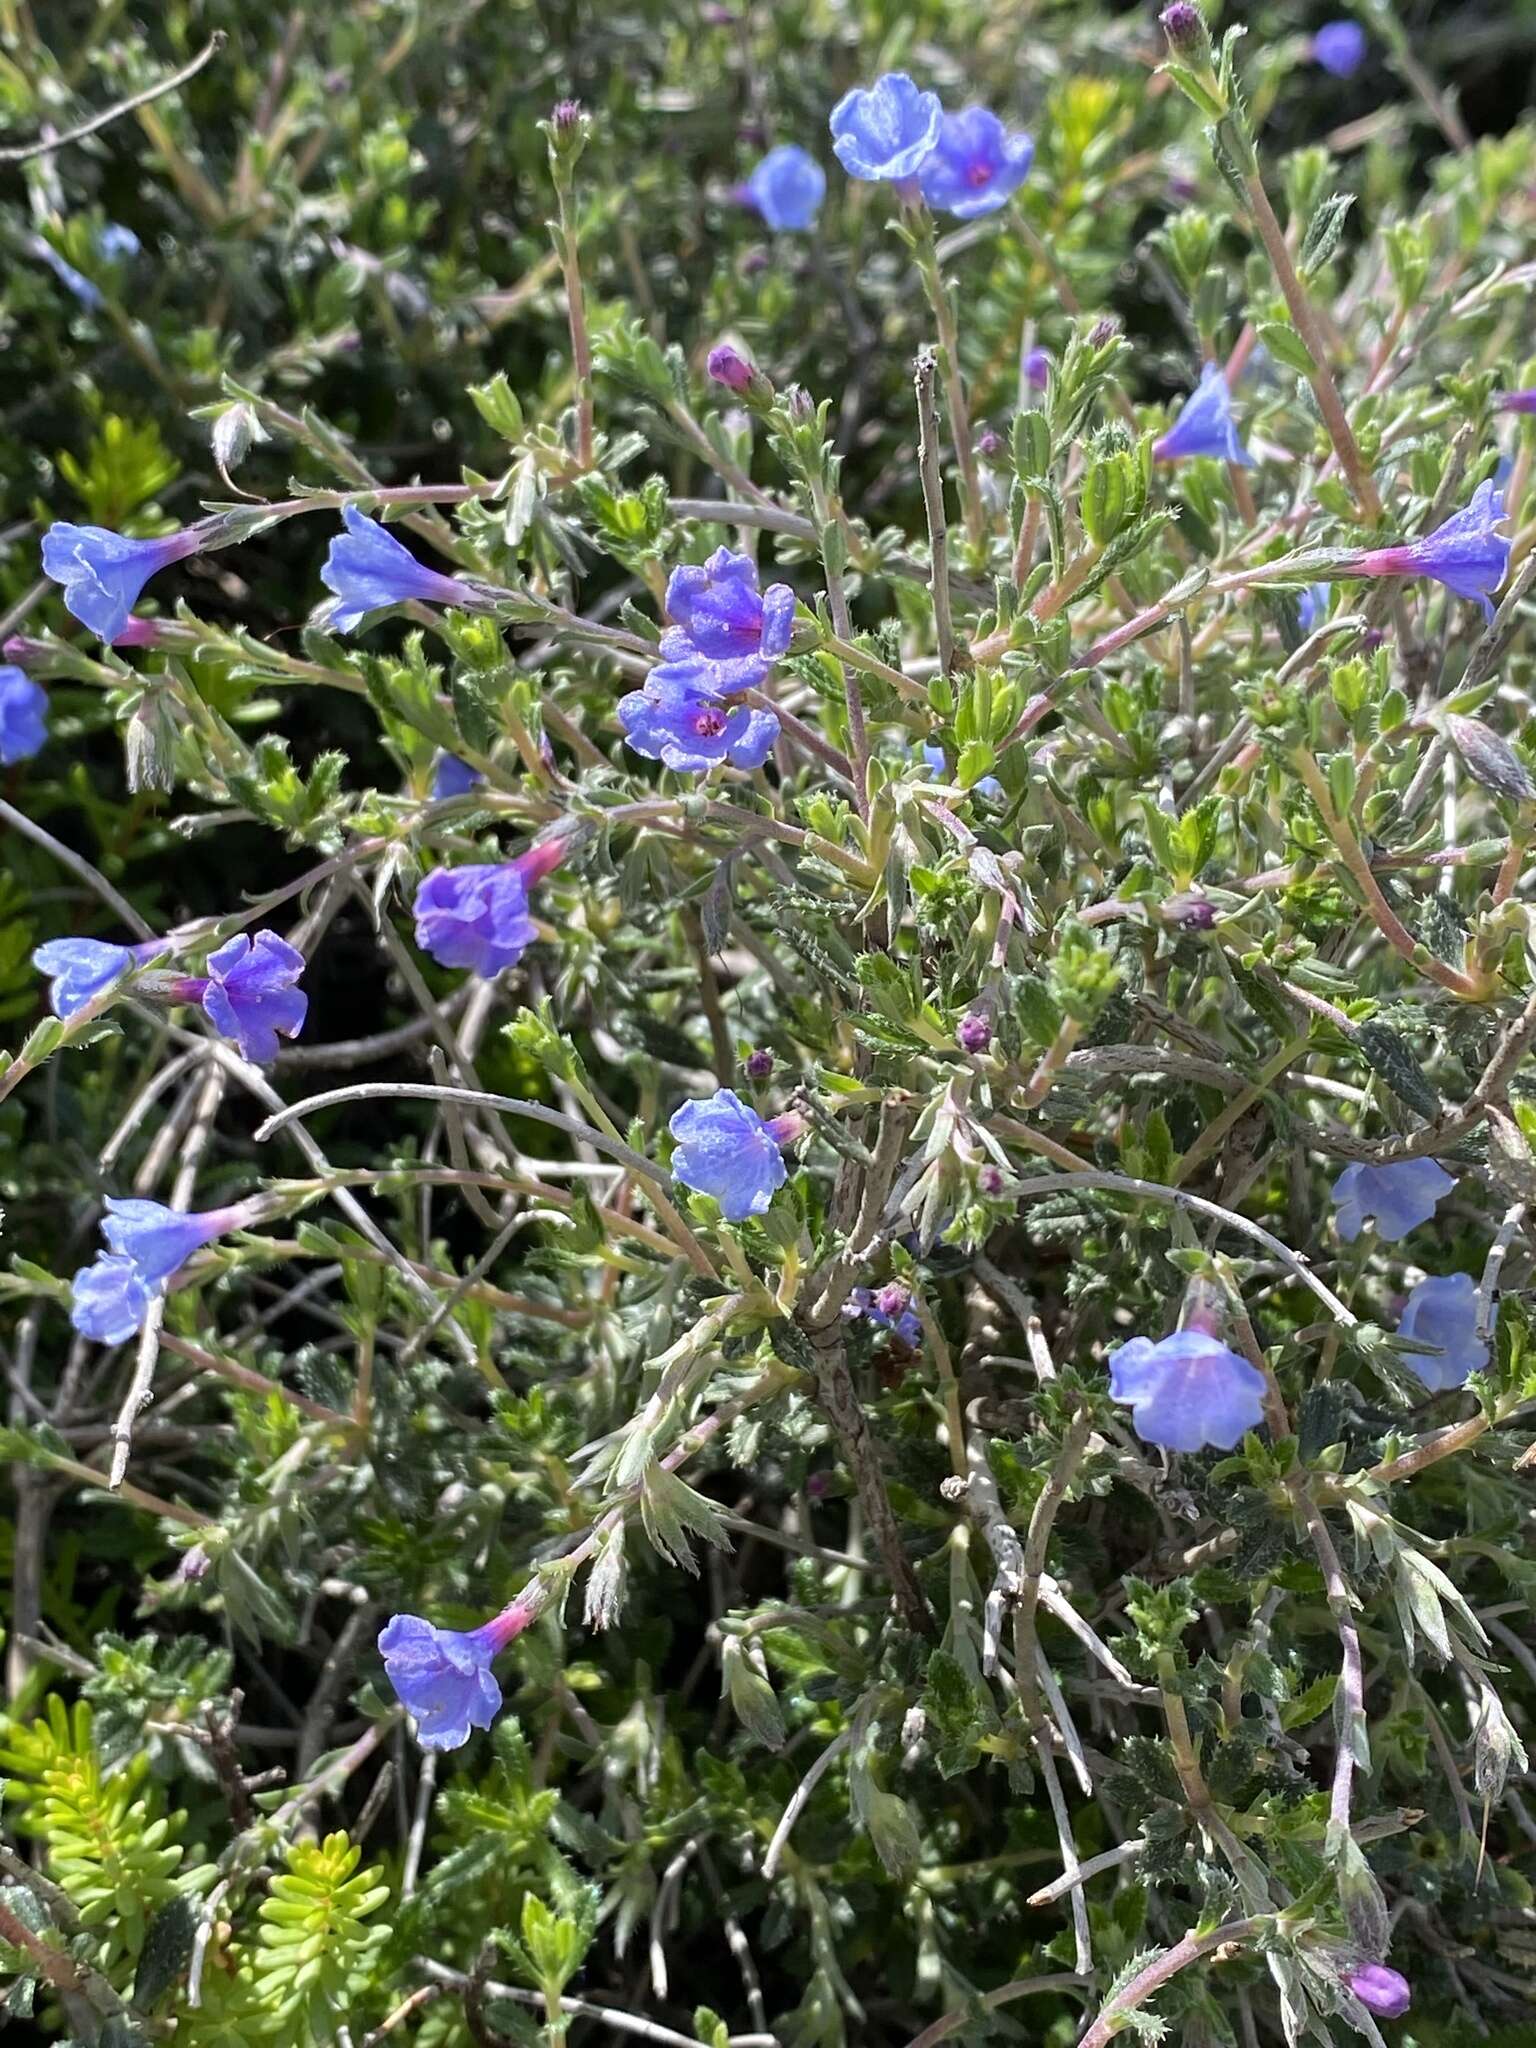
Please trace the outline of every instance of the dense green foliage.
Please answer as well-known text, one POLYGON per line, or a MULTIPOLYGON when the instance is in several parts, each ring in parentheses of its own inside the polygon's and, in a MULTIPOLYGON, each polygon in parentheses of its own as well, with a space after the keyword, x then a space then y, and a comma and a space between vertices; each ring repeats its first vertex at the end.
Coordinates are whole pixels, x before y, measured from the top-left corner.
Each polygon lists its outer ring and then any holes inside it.
POLYGON ((89 2048, 440 2048, 609 2039, 748 2048, 1088 2041, 1530 2043, 1536 1951, 1530 1428, 1536 754, 1536 423, 1497 402, 1530 384, 1536 126, 1516 118, 1530 17, 1413 24, 1369 0, 1367 63, 1348 81, 1317 68, 1298 9, 1266 6, 1214 66, 1171 71, 1152 15, 961 0, 681 4, 0 0, 0 124, 19 141, 65 134, 220 44, 185 83, 3 170, 2 636, 49 692, 48 745, 0 774, 0 1353, 7 1375, 8 1712, 0 1728, 0 2026, 89 2048), (626 748, 614 706, 653 664, 669 572, 729 545, 799 598, 794 645, 766 687, 785 728, 764 769, 674 774, 626 748), (61 1027, 29 956, 46 939, 171 937, 179 967, 259 923, 303 948, 309 1019, 266 1072, 135 986, 61 1027), (1031 129, 1035 168, 1007 208, 937 230, 834 163, 826 115, 844 90, 893 68, 1031 129), (1229 1452, 1159 1450, 1109 1395, 1108 1353, 1175 1328, 1184 1303, 1266 1373, 1264 1421, 1229 1452), (268 1211, 187 1263, 141 1340, 102 1347, 70 1328, 70 1275, 91 1261, 107 1195, 206 1210, 263 1189, 268 1211), (470 1630, 523 1591, 543 1609, 498 1665, 506 1707, 461 1749, 423 1751, 374 1646, 394 1612, 470 1630), (250 519, 149 586, 154 645, 102 647, 38 575, 41 532, 61 518, 152 537, 217 507, 250 519), (572 836, 532 903, 540 936, 497 981, 442 968, 413 941, 411 898, 429 869, 505 859, 551 828, 572 836), (403 611, 349 637, 313 616, 340 505, 418 486, 390 529, 422 560, 496 586, 496 603, 403 611), (740 1223, 669 1175, 672 1113, 719 1086, 804 1121, 773 1207, 740 1223), (1437 582, 1362 573, 1360 552, 1430 533, 1498 472, 1512 548, 1493 623, 1437 582), (1394 1334, 1415 1282, 1458 1272, 1499 1312, 1485 1370, 1429 1393, 1394 1334), (1433 1158, 1457 1185, 1411 1236, 1341 1238, 1329 1189, 1346 1165, 1433 1158), (772 236, 733 191, 770 143, 794 140, 829 171, 819 231, 772 236), (1152 453, 1208 360, 1227 361, 1252 470, 1152 453), (1388 1951, 1415 2004, 1378 2022, 1344 1986, 1388 1951), (854 1290, 896 1282, 919 1331, 848 1313, 854 1290), (705 372, 723 339, 765 373, 742 402, 705 372), (482 774, 467 796, 432 797, 442 751, 482 774))

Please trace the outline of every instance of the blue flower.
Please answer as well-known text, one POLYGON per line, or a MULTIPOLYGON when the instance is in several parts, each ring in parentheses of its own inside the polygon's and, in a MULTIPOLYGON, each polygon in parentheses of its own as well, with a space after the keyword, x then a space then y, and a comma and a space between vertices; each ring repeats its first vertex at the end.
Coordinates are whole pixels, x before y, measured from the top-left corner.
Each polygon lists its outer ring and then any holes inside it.
POLYGON ((685 1102, 670 1119, 669 1130, 676 1143, 671 1170, 686 1187, 715 1198, 727 1220, 738 1221, 765 1211, 787 1176, 779 1146, 798 1133, 800 1119, 788 1116, 766 1121, 728 1089, 719 1089, 711 1099, 685 1102))
POLYGON ((659 678, 658 670, 641 690, 622 697, 617 708, 628 745, 637 753, 679 772, 702 772, 724 762, 741 769, 754 769, 765 761, 781 729, 773 712, 732 706, 710 695, 659 678))
POLYGON ((333 540, 321 572, 321 582, 336 595, 327 620, 330 631, 350 633, 368 614, 412 600, 462 606, 474 594, 462 580, 430 570, 380 524, 349 505, 342 512, 345 533, 333 540))
POLYGON ((1354 20, 1338 20, 1324 25, 1313 36, 1311 49, 1315 61, 1335 77, 1350 78, 1359 68, 1367 55, 1368 41, 1364 29, 1354 20))
POLYGON ((492 1661, 537 1614, 535 1603, 526 1594, 477 1630, 466 1632, 443 1629, 414 1614, 399 1614, 391 1618, 377 1638, 387 1675, 400 1701, 416 1719, 418 1739, 425 1748, 443 1750, 457 1748, 467 1740, 471 1728, 488 1729, 502 1705, 502 1690, 490 1668, 492 1661))
POLYGON ((1494 403, 1498 410, 1520 414, 1536 413, 1536 388, 1527 388, 1499 394, 1494 403))
POLYGON ((910 1308, 908 1291, 898 1283, 890 1283, 876 1291, 863 1286, 853 1289, 841 1312, 846 1318, 868 1320, 879 1328, 889 1331, 900 1343, 911 1349, 919 1349, 922 1342, 922 1325, 915 1311, 910 1308))
POLYGON ((984 215, 1001 208, 1026 177, 1033 161, 1034 143, 1028 132, 1008 132, 999 118, 985 107, 971 106, 958 113, 945 115, 933 150, 922 163, 917 176, 922 195, 929 206, 964 219, 984 215))
POLYGON ((1232 418, 1230 392, 1222 366, 1210 362, 1202 371, 1200 381, 1172 426, 1152 446, 1155 459, 1174 460, 1206 455, 1242 466, 1252 466, 1252 459, 1242 444, 1232 418))
POLYGON ((813 227, 826 191, 826 176, 819 163, 801 146, 790 144, 774 148, 761 160, 745 183, 744 190, 768 227, 777 231, 804 231, 813 227))
POLYGON ((1487 618, 1494 616, 1489 594, 1502 583, 1508 571, 1511 541, 1493 530, 1505 515, 1504 500, 1493 479, 1482 482, 1469 504, 1446 520, 1433 533, 1411 542, 1364 553, 1351 565, 1356 573, 1371 576, 1427 576, 1444 584, 1457 595, 1478 599, 1487 618))
POLYGON ((45 691, 18 667, 0 665, 0 764, 9 766, 36 755, 45 743, 47 736, 47 696, 45 691))
POLYGON ((201 527, 179 530, 152 540, 135 540, 103 528, 56 521, 42 538, 42 565, 46 575, 62 586, 66 608, 104 642, 112 642, 122 630, 146 582, 158 571, 199 551, 205 536, 201 527))
POLYGON ((937 142, 944 114, 937 94, 920 90, 906 73, 896 72, 883 75, 872 88, 849 90, 834 107, 829 122, 835 153, 848 174, 863 181, 904 180, 914 176, 937 142))
POLYGON ((100 310, 105 302, 102 294, 95 284, 66 259, 51 243, 41 236, 29 236, 26 245, 56 276, 82 305, 92 311, 100 310))
POLYGON ((142 246, 140 239, 132 229, 122 224, 108 221, 98 231, 95 238, 97 251, 105 261, 126 260, 140 253, 142 246))
POLYGON ((1330 588, 1327 583, 1316 583, 1303 590, 1298 598, 1297 613, 1299 630, 1305 635, 1310 634, 1327 616, 1330 588))
POLYGON ((728 696, 765 682, 776 660, 789 650, 796 602, 790 587, 776 583, 760 595, 756 565, 749 557, 735 555, 722 545, 704 564, 678 567, 669 579, 665 603, 672 625, 661 635, 661 663, 652 673, 651 681, 683 685, 697 693, 728 696))
POLYGON ((487 979, 514 965, 537 935, 537 926, 528 911, 528 890, 559 863, 563 852, 560 840, 553 838, 509 862, 435 869, 424 878, 414 900, 417 944, 445 968, 466 968, 487 979))
POLYGON ((306 965, 302 953, 269 930, 261 930, 253 938, 243 933, 233 937, 207 959, 207 981, 187 984, 186 993, 200 1001, 205 1013, 223 1035, 235 1040, 243 1057, 257 1064, 269 1063, 277 1056, 277 1033, 293 1039, 301 1030, 307 1011, 307 996, 295 986, 306 965))
POLYGON ((150 941, 134 947, 87 939, 60 939, 46 942, 32 953, 32 964, 52 981, 48 999, 53 1013, 62 1020, 72 1017, 109 984, 132 967, 167 950, 163 941, 150 941))
POLYGON ((130 1259, 100 1254, 92 1266, 77 1270, 72 1280, 70 1318, 73 1327, 82 1335, 100 1342, 114 1344, 123 1342, 142 1326, 153 1292, 144 1285, 130 1259))
POLYGON ((1037 345, 1029 350, 1023 361, 1023 369, 1025 380, 1030 388, 1037 391, 1046 389, 1049 381, 1051 362, 1049 352, 1042 346, 1037 345))
POLYGON ((1188 1328, 1156 1342, 1138 1336, 1117 1349, 1109 1359, 1111 1397, 1131 1405, 1134 1428, 1143 1440, 1171 1450, 1194 1451, 1208 1445, 1230 1450, 1263 1420, 1264 1378, 1250 1363, 1205 1332, 1188 1328))
POLYGON ((1379 1238, 1394 1242, 1433 1216, 1439 1200, 1455 1186, 1455 1179, 1431 1159, 1414 1159, 1376 1166, 1358 1162, 1347 1167, 1333 1184, 1332 1195, 1337 1207, 1336 1222, 1340 1239, 1349 1244, 1358 1238, 1368 1219, 1373 1221, 1379 1238))
POLYGON ((1488 1363, 1491 1347, 1476 1336, 1478 1290, 1470 1275, 1462 1272, 1426 1278, 1411 1291, 1399 1324, 1398 1335, 1428 1348, 1405 1353, 1405 1363, 1430 1391, 1439 1392, 1461 1387, 1472 1372, 1481 1371, 1488 1363))
POLYGON ((195 1252, 241 1222, 243 1212, 234 1207, 202 1212, 181 1213, 151 1200, 108 1198, 101 1231, 113 1255, 128 1260, 142 1285, 151 1289, 175 1273, 195 1252))
POLYGON ((483 782, 483 775, 457 756, 441 751, 434 761, 431 788, 432 799, 439 801, 466 794, 483 782))

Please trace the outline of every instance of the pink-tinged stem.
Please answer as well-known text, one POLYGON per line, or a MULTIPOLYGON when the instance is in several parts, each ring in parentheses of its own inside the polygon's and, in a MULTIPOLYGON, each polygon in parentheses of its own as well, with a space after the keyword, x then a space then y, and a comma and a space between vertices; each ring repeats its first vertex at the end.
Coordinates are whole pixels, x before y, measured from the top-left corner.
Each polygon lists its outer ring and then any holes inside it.
POLYGON ((1104 2048, 1118 2031, 1123 2016, 1141 2006, 1164 1985, 1192 1963, 1217 1950, 1237 1947, 1255 1937, 1267 1923, 1262 1917, 1251 1917, 1226 1923, 1204 1935, 1192 1933, 1150 1962, 1099 2014, 1079 2044, 1079 2048, 1104 2048))

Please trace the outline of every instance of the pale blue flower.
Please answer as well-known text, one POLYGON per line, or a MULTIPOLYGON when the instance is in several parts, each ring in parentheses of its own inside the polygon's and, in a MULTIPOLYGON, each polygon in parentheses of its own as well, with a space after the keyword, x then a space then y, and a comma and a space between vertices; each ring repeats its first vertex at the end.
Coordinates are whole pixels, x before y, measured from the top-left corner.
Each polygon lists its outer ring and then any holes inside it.
POLYGON ((72 1280, 70 1320, 77 1332, 95 1341, 112 1344, 122 1343, 141 1327, 155 1291, 145 1286, 130 1258, 101 1254, 91 1266, 78 1270, 72 1280))
POLYGON ((1403 1353, 1408 1368, 1432 1393, 1460 1387, 1471 1373, 1481 1371, 1488 1363, 1491 1347, 1476 1335, 1478 1290, 1469 1273, 1461 1272, 1424 1279, 1411 1292, 1399 1323, 1398 1336, 1428 1348, 1403 1353))
POLYGON ((726 1219, 737 1222, 766 1210, 787 1176, 779 1146, 798 1132, 799 1118, 783 1117, 766 1122, 729 1089, 721 1089, 712 1098, 684 1103, 670 1119, 669 1130, 677 1145, 672 1160, 673 1174, 686 1186, 716 1199, 726 1219))
POLYGON ((936 143, 917 173, 922 197, 930 207, 966 220, 999 210, 1026 177, 1033 161, 1034 143, 1028 132, 1009 132, 997 116, 984 107, 972 106, 943 118, 936 143))
POLYGON ((1175 460, 1193 457, 1212 457, 1244 467, 1253 466, 1253 460, 1242 444, 1232 417, 1230 390, 1222 367, 1215 363, 1206 364, 1198 385, 1186 402, 1174 424, 1152 445, 1156 460, 1175 460))
POLYGON ((1377 1235, 1385 1241, 1397 1241, 1434 1215, 1438 1202, 1456 1185, 1455 1180, 1431 1158, 1401 1161, 1379 1166, 1358 1162, 1347 1167, 1333 1184, 1332 1195, 1337 1207, 1336 1223, 1340 1239, 1349 1244, 1357 1240, 1368 1219, 1374 1222, 1377 1235))
POLYGON ((35 756, 47 740, 47 692, 19 668, 0 665, 0 764, 10 766, 35 756))
POLYGON ((414 1614, 397 1614, 390 1619, 377 1639, 387 1675, 400 1701, 417 1720, 417 1737, 425 1748, 443 1750, 461 1747, 472 1728, 489 1729, 502 1704, 502 1690, 490 1667, 495 1657, 536 1617, 534 1605, 525 1595, 481 1627, 468 1632, 443 1629, 414 1614))
POLYGON ((1111 1397, 1131 1405, 1133 1424, 1142 1440, 1172 1450, 1190 1452, 1209 1446, 1231 1449, 1263 1420, 1264 1377, 1246 1360, 1203 1331, 1186 1328, 1156 1342, 1138 1336, 1117 1349, 1109 1359, 1111 1397))
POLYGON ((883 75, 871 89, 853 88, 840 99, 829 118, 834 150, 845 170, 855 178, 868 181, 903 180, 913 177, 935 146, 943 118, 942 106, 935 93, 920 90, 906 73, 896 72, 883 75))
POLYGON ((793 143, 774 148, 760 161, 742 188, 769 228, 779 231, 804 231, 813 227, 826 191, 826 178, 821 166, 805 149, 793 143))
POLYGON ((1490 621, 1494 613, 1489 594, 1498 588, 1507 574, 1512 541, 1494 530, 1505 517, 1504 499, 1493 478, 1481 483, 1470 502, 1428 535, 1414 541, 1363 553, 1351 564, 1354 573, 1370 576, 1431 577, 1462 597, 1476 599, 1490 621))
POLYGON ((1312 54, 1316 62, 1334 76, 1345 78, 1352 77, 1364 61, 1368 50, 1368 40, 1364 30, 1356 21, 1345 19, 1327 23, 1316 32, 1312 40, 1312 54))

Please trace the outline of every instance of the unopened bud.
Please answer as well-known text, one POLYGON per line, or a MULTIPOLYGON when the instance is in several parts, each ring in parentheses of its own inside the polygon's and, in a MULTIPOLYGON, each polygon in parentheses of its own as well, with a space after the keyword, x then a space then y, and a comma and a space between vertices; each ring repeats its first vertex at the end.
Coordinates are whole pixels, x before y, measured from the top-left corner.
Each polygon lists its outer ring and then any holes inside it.
POLYGON ((712 380, 738 393, 744 393, 750 388, 754 374, 752 366, 729 344, 720 344, 710 350, 707 360, 707 371, 712 380))
POLYGON ((989 1018, 982 1012, 972 1012, 963 1017, 959 1023, 956 1034, 959 1045, 967 1053, 978 1054, 986 1050, 991 1041, 992 1029, 989 1018))
POLYGON ((1209 32, 1202 12, 1191 0, 1172 0, 1159 17, 1171 49, 1175 56, 1188 63, 1205 64, 1209 62, 1210 48, 1209 32))
POLYGON ((765 1081, 771 1076, 774 1066, 774 1057, 768 1049, 758 1048, 750 1053, 745 1062, 745 1070, 748 1077, 755 1082, 765 1081))

